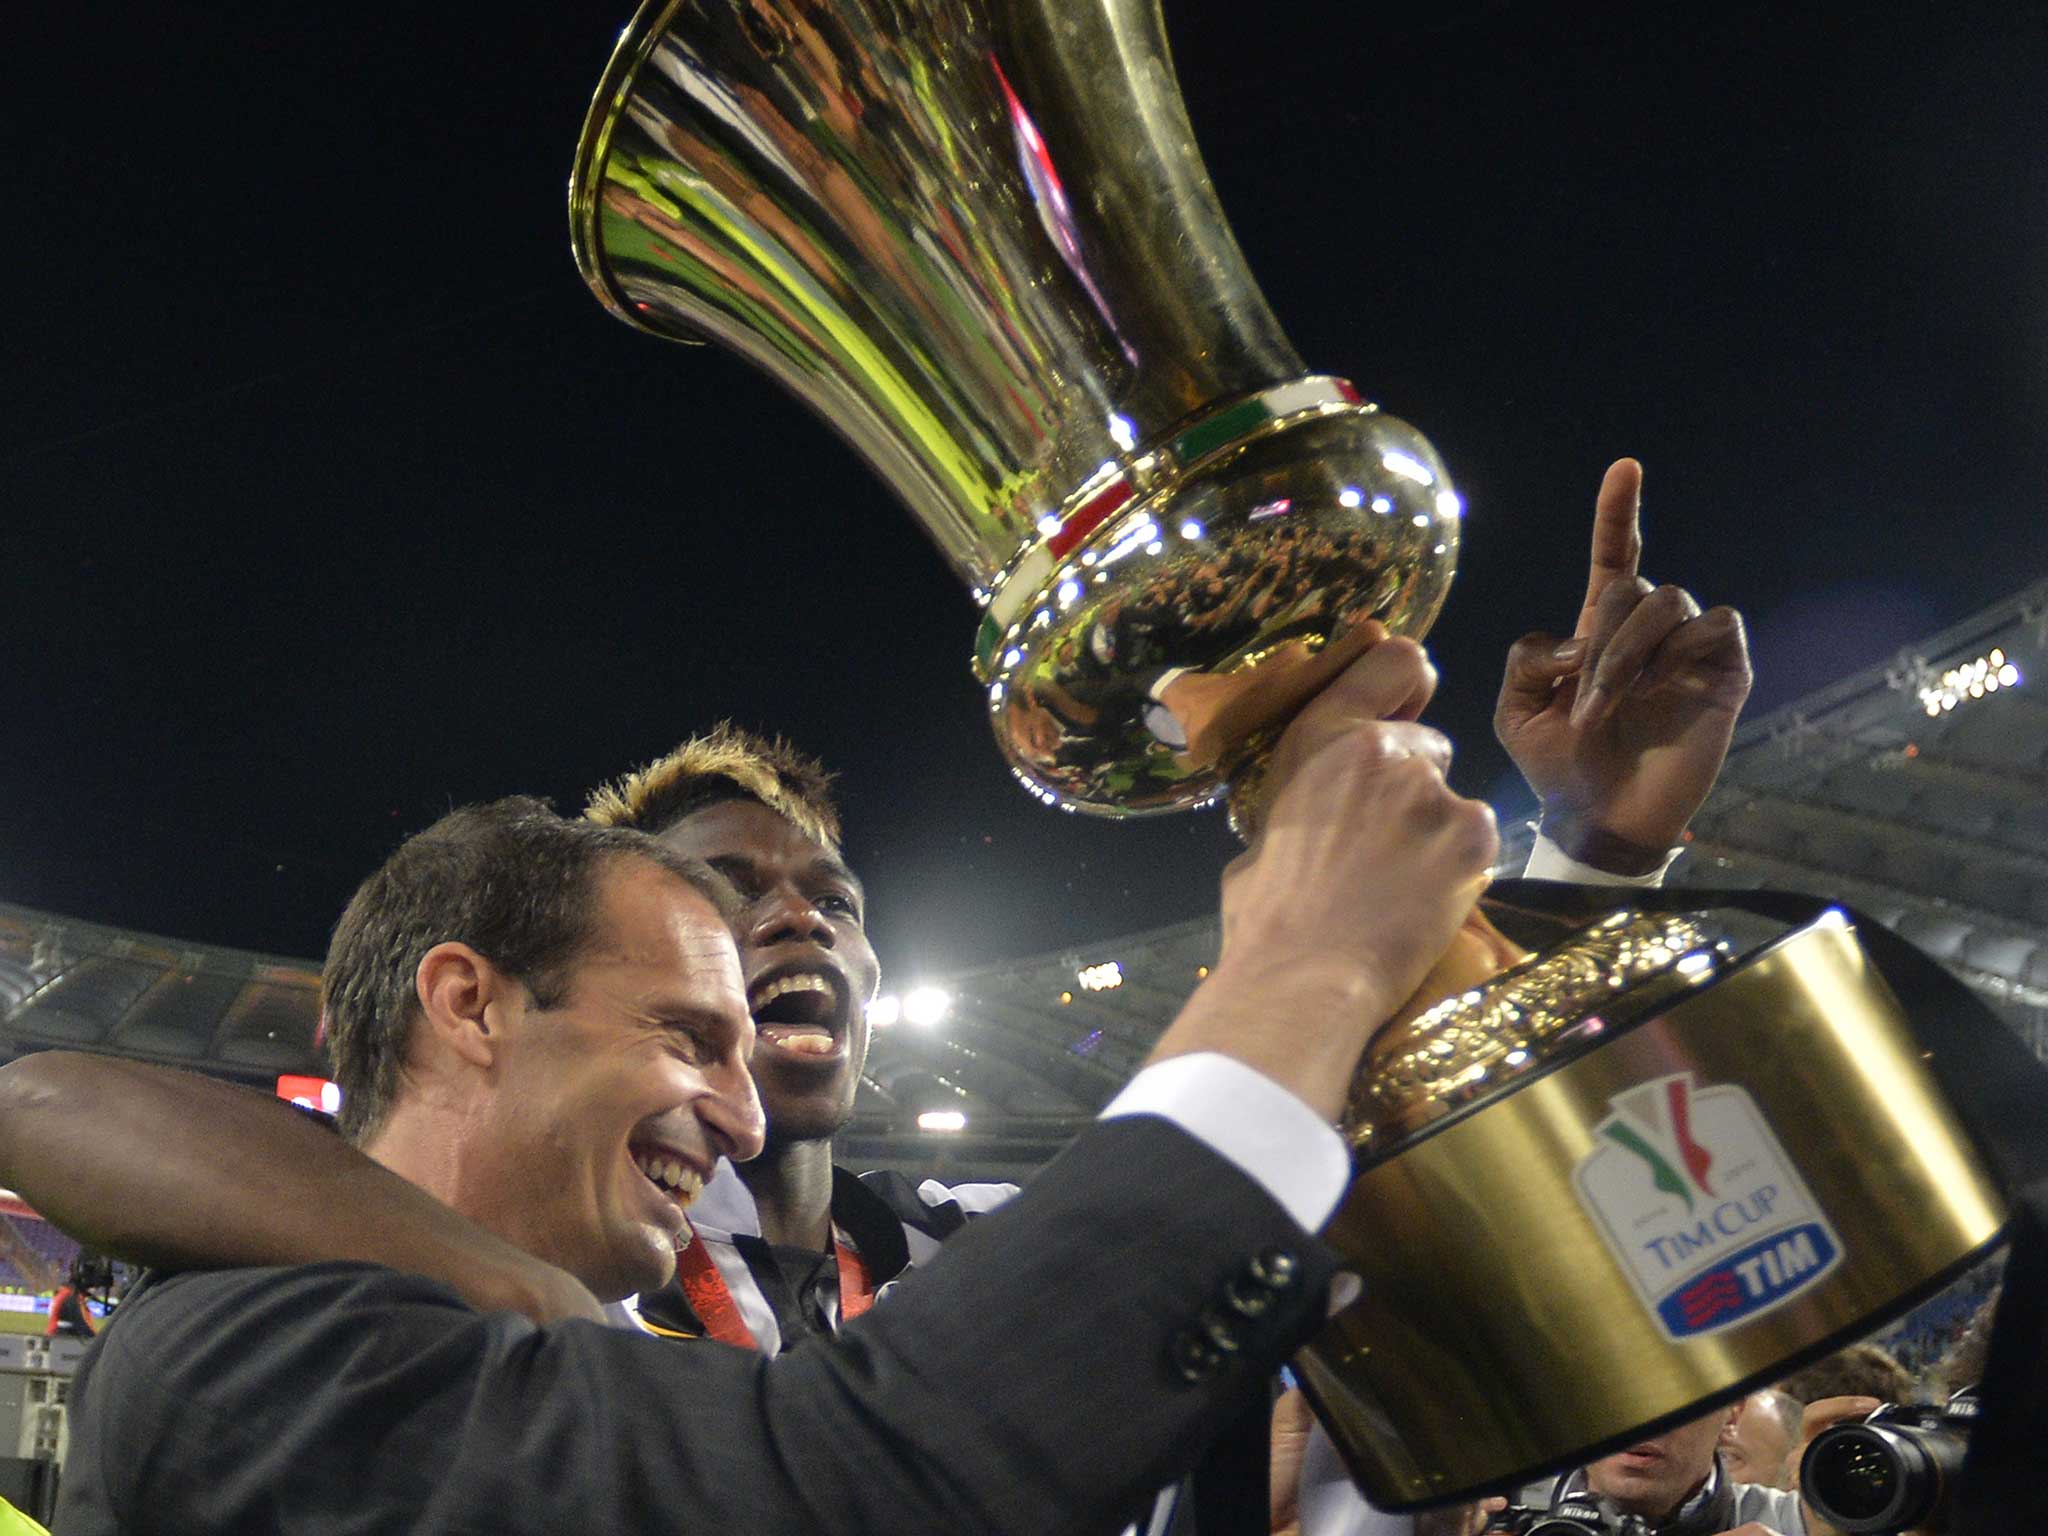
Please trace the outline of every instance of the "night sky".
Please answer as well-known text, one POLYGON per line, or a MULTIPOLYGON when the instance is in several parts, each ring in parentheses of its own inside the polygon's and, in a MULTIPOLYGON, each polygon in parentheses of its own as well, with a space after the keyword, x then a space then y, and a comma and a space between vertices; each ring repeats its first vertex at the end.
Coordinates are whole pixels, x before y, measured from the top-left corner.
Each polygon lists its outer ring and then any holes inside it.
MULTIPOLYGON (((1114 825, 1046 813, 1001 769, 966 662, 976 614, 916 529, 824 427, 733 358, 637 335, 599 310, 570 263, 563 190, 582 112, 628 6, 395 8, 164 4, 132 9, 76 0, 13 18, 4 55, 6 277, 0 323, 0 899, 179 936, 312 957, 352 886, 398 839, 455 803, 526 790, 574 807, 587 787, 722 717, 785 731, 835 765, 880 948, 894 981, 1188 918, 1207 908, 1230 840, 1217 816, 1114 825)), ((1455 781, 1511 809, 1518 784, 1486 725, 1507 643, 1576 613, 1593 487, 1619 453, 1645 459, 1647 571, 1749 614, 1760 673, 1754 713, 1878 660, 2048 571, 2048 6, 1693 6, 1683 8, 1167 3, 1185 91, 1209 167, 1253 269, 1311 369, 1343 374, 1433 438, 1469 503, 1462 570, 1431 643, 1445 676, 1433 717, 1462 744, 1455 781)))

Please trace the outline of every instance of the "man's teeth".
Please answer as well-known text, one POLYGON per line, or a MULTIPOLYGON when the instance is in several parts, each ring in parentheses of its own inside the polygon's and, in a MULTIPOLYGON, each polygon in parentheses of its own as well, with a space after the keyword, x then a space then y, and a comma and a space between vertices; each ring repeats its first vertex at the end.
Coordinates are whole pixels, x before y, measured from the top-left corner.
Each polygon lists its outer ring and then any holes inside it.
POLYGON ((821 1030, 784 1027, 773 1027, 761 1032, 760 1038, 791 1052, 802 1054, 825 1055, 833 1053, 837 1047, 837 1042, 830 1032, 821 1030))
POLYGON ((767 984, 754 999, 753 1010, 757 1012, 776 998, 795 992, 832 993, 831 983, 821 974, 800 972, 781 977, 767 984))
POLYGON ((674 1159, 638 1153, 633 1153, 633 1159, 637 1167, 648 1179, 684 1201, 692 1200, 702 1190, 703 1178, 696 1170, 674 1159))

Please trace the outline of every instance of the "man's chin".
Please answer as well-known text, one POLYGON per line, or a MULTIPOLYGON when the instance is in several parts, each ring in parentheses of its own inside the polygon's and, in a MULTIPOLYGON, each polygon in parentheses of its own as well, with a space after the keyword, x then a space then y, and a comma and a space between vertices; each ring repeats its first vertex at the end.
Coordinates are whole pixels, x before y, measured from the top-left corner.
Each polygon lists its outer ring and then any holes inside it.
POLYGON ((1631 1513, 1658 1514, 1682 1501, 1668 1489, 1666 1480, 1653 1474, 1633 1469, 1625 1472, 1610 1473, 1602 1485, 1593 1489, 1615 1500, 1631 1513))
POLYGON ((836 1095, 780 1096, 770 1101, 764 1094, 764 1108, 767 1119, 767 1148, 768 1152, 797 1143, 829 1140, 843 1130, 851 1117, 851 1106, 836 1095))
MULTIPOLYGON (((665 1287, 676 1275, 676 1238, 654 1226, 640 1227, 629 1250, 611 1255, 606 1274, 594 1277, 580 1276, 600 1302, 610 1303, 630 1296, 651 1294, 665 1287)), ((687 1242, 690 1235, 687 1226, 679 1240, 687 1242)))

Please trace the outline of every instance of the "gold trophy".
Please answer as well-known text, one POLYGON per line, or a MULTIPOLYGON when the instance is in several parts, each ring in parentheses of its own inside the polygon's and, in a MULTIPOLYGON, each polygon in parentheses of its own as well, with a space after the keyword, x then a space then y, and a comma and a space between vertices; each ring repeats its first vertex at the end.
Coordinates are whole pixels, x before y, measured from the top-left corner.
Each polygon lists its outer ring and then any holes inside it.
MULTIPOLYGON (((1307 373, 1250 277, 1192 141, 1155 0, 649 0, 622 35, 581 135, 569 194, 575 258, 602 303, 656 335, 721 343, 769 371, 850 441, 925 528, 981 606, 972 661, 1001 750, 1028 791, 1061 810, 1108 816, 1164 814, 1234 796, 1241 822, 1256 818, 1258 762, 1275 729, 1381 631, 1422 636, 1442 605, 1457 559, 1462 504, 1432 447, 1341 379, 1307 373)), ((1362 1487, 1383 1508, 1440 1502, 1550 1467, 1687 1414, 1868 1328, 1982 1252, 2004 1220, 2001 1200, 1852 923, 1832 908, 1792 915, 1662 901, 1601 913, 1488 908, 1519 944, 1475 914, 1431 997, 1376 1040, 1352 1098, 1358 1176, 1330 1234, 1366 1285, 1300 1362, 1312 1399, 1362 1487)))

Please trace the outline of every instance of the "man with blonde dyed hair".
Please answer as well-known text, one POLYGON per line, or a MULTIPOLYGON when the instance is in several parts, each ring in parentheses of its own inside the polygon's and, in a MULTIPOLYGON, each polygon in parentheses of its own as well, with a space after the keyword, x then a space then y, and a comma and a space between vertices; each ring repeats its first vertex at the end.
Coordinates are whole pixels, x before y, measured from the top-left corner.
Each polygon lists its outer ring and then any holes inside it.
POLYGON ((818 760, 802 752, 784 738, 759 736, 724 721, 651 763, 591 792, 584 817, 602 825, 660 831, 705 805, 737 798, 751 799, 773 810, 813 841, 837 851, 842 837, 840 815, 830 795, 832 776, 818 760))
POLYGON ((660 1332, 717 1338, 773 1355, 807 1338, 833 1333, 886 1284, 978 1212, 1015 1193, 1011 1185, 945 1186, 886 1172, 859 1176, 833 1166, 831 1141, 851 1115, 869 1043, 866 1007, 877 987, 878 963, 864 931, 864 891, 840 853, 841 823, 824 766, 786 742, 724 724, 593 793, 584 814, 601 825, 630 827, 712 866, 731 882, 743 904, 733 929, 758 1038, 751 1066, 768 1120, 767 1150, 748 1164, 723 1164, 691 1213, 696 1238, 680 1256, 677 1281, 638 1302, 641 1321, 660 1332))

